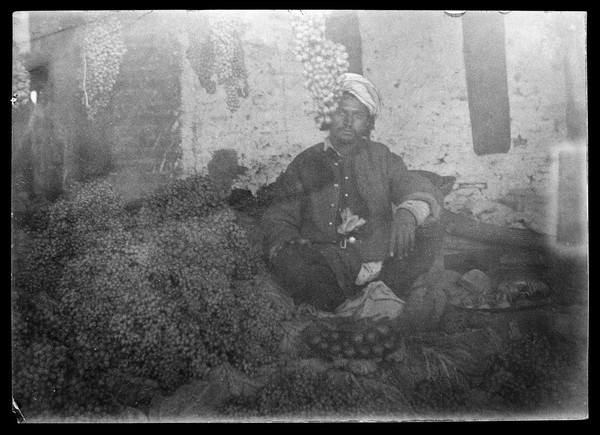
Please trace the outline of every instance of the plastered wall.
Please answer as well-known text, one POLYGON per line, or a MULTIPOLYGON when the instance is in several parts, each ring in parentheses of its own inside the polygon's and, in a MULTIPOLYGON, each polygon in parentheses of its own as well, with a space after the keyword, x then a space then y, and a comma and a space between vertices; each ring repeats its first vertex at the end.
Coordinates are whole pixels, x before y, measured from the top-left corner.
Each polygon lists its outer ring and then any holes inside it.
MULTIPOLYGON (((386 99, 386 107, 378 123, 375 138, 387 144, 404 158, 410 167, 428 170, 457 177, 455 189, 446 199, 446 208, 457 211, 468 209, 483 216, 482 203, 500 200, 513 191, 528 192, 533 201, 525 205, 526 216, 510 216, 513 220, 524 217, 535 229, 551 232, 548 206, 556 188, 553 149, 565 142, 567 133, 565 118, 566 105, 564 48, 559 29, 563 18, 560 13, 528 12, 512 12, 505 15, 507 73, 510 107, 512 145, 508 153, 477 156, 473 149, 464 68, 461 20, 444 14, 429 11, 409 13, 401 12, 382 15, 372 12, 361 13, 364 57, 371 71, 366 71, 379 86, 386 99), (390 29, 395 29, 393 38, 386 36, 390 29)), ((507 210, 494 204, 489 217, 493 223, 519 224, 506 221, 507 210)))
POLYGON ((247 11, 242 13, 231 12, 242 22, 244 51, 250 91, 248 98, 241 100, 241 107, 235 112, 231 113, 226 106, 224 89, 218 88, 217 94, 209 95, 202 89, 186 59, 182 73, 183 99, 182 109, 183 115, 182 132, 183 164, 188 173, 203 172, 216 149, 229 148, 237 150, 240 164, 248 168, 247 174, 240 179, 238 185, 255 191, 259 186, 272 182, 298 152, 322 139, 323 133, 318 131, 313 120, 311 96, 303 87, 302 66, 292 53, 293 44, 289 13, 282 11, 269 11, 251 12, 247 11))
MULTIPOLYGON (((455 189, 447 198, 447 208, 459 210, 478 200, 497 200, 514 190, 529 190, 542 198, 552 194, 552 148, 566 141, 565 101, 564 46, 559 29, 565 13, 511 12, 505 15, 507 70, 509 90, 512 144, 509 153, 478 156, 473 152, 464 68, 461 21, 438 11, 357 11, 362 39, 364 74, 378 86, 383 96, 383 109, 377 121, 373 138, 384 143, 403 157, 410 168, 428 170, 457 177, 455 189)), ((220 148, 236 149, 242 165, 250 169, 238 179, 236 186, 253 190, 275 178, 299 151, 321 140, 325 134, 317 129, 312 119, 312 102, 308 91, 303 88, 302 67, 292 54, 293 38, 288 11, 232 12, 243 22, 245 59, 249 75, 250 95, 233 115, 227 110, 222 91, 210 96, 200 87, 189 69, 182 79, 184 91, 184 168, 189 173, 204 171, 213 151, 220 148)))

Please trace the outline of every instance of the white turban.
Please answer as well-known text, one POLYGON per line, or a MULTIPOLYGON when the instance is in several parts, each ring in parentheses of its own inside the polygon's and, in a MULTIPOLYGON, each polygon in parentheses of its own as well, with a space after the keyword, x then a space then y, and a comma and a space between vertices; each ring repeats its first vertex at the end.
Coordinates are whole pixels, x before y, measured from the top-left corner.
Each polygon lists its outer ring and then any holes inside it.
POLYGON ((373 117, 377 117, 381 103, 381 99, 378 91, 372 82, 371 82, 363 76, 355 73, 345 73, 342 77, 342 91, 347 92, 353 95, 362 103, 366 106, 373 117))

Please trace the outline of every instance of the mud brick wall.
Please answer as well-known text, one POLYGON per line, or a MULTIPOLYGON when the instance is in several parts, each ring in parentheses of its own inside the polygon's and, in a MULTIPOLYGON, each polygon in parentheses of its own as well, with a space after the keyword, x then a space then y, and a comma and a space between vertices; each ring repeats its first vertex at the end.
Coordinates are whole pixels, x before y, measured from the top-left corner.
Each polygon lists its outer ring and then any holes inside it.
POLYGON ((113 181, 120 186, 124 194, 131 199, 157 188, 155 184, 165 182, 179 173, 178 163, 181 156, 179 127, 181 56, 181 47, 176 37, 178 27, 177 18, 166 12, 144 14, 141 18, 129 21, 124 30, 124 41, 127 48, 113 93, 111 105, 111 116, 108 122, 109 140, 113 145, 113 159, 115 163, 113 174, 113 181))

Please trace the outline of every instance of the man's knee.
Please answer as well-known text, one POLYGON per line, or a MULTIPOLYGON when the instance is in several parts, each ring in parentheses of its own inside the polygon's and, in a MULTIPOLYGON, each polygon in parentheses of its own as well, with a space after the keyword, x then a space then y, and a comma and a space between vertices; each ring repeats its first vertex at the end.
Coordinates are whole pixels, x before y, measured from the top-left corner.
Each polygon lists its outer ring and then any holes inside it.
POLYGON ((271 263, 271 271, 277 280, 297 304, 304 302, 309 303, 322 310, 331 311, 345 300, 343 291, 339 286, 335 274, 328 264, 324 256, 309 245, 292 244, 282 247, 271 263))
POLYGON ((320 268, 320 266, 326 266, 326 261, 322 254, 308 245, 298 244, 287 244, 282 247, 271 262, 271 268, 274 273, 289 280, 300 282, 305 280, 310 276, 310 272, 320 268))

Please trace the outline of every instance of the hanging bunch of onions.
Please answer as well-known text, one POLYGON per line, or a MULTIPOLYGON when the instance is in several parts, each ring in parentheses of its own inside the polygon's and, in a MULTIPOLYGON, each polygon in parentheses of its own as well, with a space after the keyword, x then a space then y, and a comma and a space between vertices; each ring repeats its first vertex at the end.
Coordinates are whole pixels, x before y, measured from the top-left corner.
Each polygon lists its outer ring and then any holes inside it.
POLYGON ((337 108, 337 103, 341 94, 342 75, 348 71, 349 64, 346 49, 342 44, 332 42, 325 37, 325 14, 317 14, 295 13, 292 19, 292 28, 294 32, 295 40, 294 53, 298 61, 302 62, 304 69, 303 75, 305 79, 304 87, 311 92, 317 114, 315 118, 316 123, 324 130, 331 121, 331 115, 337 108))

